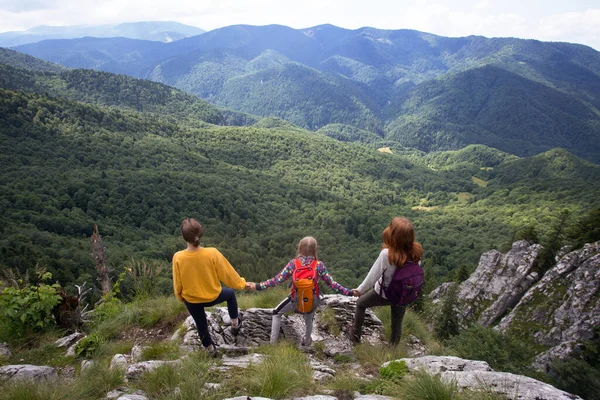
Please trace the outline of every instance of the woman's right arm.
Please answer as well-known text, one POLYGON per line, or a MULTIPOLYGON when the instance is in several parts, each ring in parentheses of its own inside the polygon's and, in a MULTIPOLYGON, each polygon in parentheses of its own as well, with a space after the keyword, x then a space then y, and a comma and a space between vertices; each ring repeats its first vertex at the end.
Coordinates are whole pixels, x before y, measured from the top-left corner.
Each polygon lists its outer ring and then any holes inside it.
POLYGON ((383 272, 383 263, 384 257, 387 257, 387 251, 382 250, 379 255, 379 256, 372 266, 369 272, 364 280, 357 288, 358 292, 362 295, 370 289, 373 288, 378 279, 382 276, 383 272))
POLYGON ((181 280, 179 275, 179 271, 176 259, 174 255, 172 262, 173 286, 174 284, 174 293, 176 297, 180 302, 184 302, 182 295, 183 288, 181 280))
POLYGON ((282 270, 282 271, 272 278, 263 282, 256 284, 256 290, 258 291, 263 290, 276 285, 283 282, 291 277, 294 267, 294 260, 291 260, 282 270))

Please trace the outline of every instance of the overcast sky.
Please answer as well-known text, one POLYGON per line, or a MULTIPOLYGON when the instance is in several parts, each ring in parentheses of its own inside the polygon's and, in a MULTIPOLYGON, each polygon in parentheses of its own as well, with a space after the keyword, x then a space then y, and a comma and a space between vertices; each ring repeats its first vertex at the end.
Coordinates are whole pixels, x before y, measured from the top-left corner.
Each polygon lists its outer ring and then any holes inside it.
POLYGON ((585 44, 600 50, 600 0, 410 0, 177 0, 173 1, 155 0, 0 0, 0 31, 23 30, 40 25, 67 25, 98 24, 141 21, 176 21, 209 30, 235 24, 247 24, 256 25, 279 24, 297 28, 304 28, 327 23, 351 29, 367 26, 385 29, 413 29, 450 37, 477 35, 492 37, 509 37, 530 38, 548 41, 562 41, 585 44))

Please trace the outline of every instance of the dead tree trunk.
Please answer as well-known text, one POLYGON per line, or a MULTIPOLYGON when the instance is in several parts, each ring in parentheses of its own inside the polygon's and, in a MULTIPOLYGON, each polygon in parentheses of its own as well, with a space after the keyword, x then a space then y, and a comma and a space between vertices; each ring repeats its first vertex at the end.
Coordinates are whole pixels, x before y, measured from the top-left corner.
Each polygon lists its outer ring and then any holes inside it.
POLYGON ((94 224, 94 231, 91 237, 91 242, 93 251, 92 254, 94 258, 96 265, 98 276, 98 280, 100 283, 103 295, 104 295, 110 292, 112 287, 106 264, 106 259, 105 250, 102 243, 102 239, 98 232, 98 228, 96 224, 94 224))

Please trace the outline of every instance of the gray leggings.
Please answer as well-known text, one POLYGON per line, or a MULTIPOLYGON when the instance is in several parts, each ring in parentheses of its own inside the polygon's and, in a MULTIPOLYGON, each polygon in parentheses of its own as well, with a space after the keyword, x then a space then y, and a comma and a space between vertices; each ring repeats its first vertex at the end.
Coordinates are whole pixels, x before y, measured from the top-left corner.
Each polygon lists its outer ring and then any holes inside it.
POLYGON ((357 302, 353 328, 353 334, 356 339, 360 340, 366 309, 372 307, 389 305, 391 308, 391 332, 390 343, 396 345, 400 340, 402 332, 402 323, 406 307, 394 305, 388 300, 378 295, 374 290, 371 290, 360 296, 357 302))
MULTIPOLYGON (((292 310, 293 308, 293 302, 289 296, 285 299, 273 310, 272 327, 270 339, 270 343, 276 343, 279 337, 280 332, 282 315, 292 310)), ((314 312, 306 314, 303 314, 305 322, 305 334, 302 340, 303 344, 308 346, 312 343, 311 334, 312 334, 313 326, 314 312)))

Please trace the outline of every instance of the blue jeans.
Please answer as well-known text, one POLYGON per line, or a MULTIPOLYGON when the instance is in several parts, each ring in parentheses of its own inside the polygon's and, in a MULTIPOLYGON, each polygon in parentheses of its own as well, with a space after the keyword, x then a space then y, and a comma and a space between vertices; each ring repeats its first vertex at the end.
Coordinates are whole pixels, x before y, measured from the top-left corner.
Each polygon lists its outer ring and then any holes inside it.
POLYGON ((204 347, 207 347, 213 344, 208 328, 208 324, 205 312, 205 308, 221 303, 225 301, 227 302, 228 313, 231 319, 238 318, 238 308, 237 301, 234 290, 230 288, 222 288, 222 291, 216 299, 210 302, 202 303, 190 303, 185 301, 186 308, 194 320, 198 331, 198 333, 204 347))

